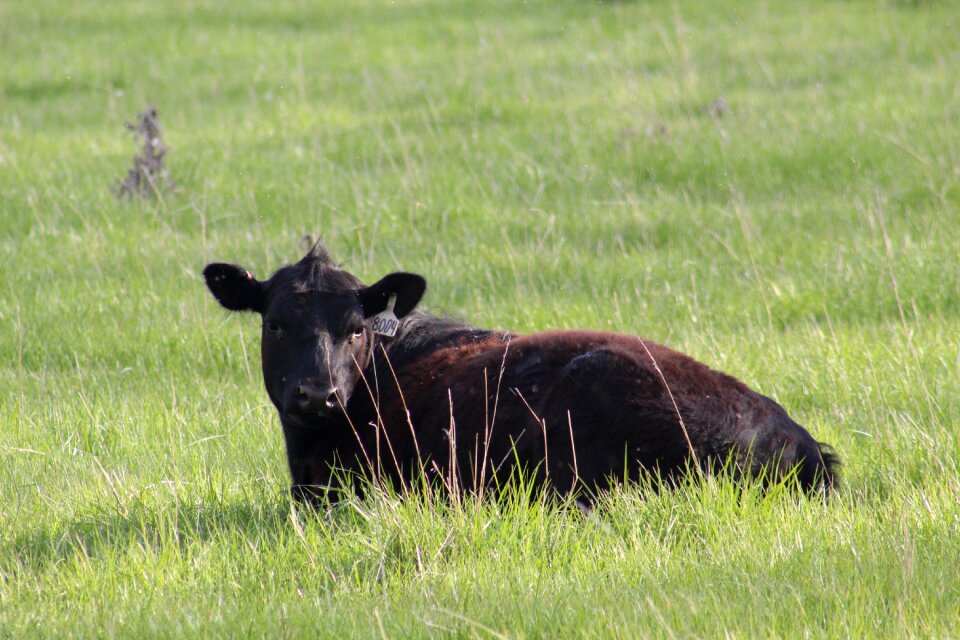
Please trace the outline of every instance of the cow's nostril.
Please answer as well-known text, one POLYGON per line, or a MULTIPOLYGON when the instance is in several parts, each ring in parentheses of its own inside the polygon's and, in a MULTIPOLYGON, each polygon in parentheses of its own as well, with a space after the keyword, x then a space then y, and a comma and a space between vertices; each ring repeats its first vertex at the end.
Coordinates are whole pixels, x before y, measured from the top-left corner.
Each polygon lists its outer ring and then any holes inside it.
POLYGON ((326 407, 332 409, 338 406, 338 400, 336 392, 336 388, 330 391, 330 392, 325 401, 326 407))

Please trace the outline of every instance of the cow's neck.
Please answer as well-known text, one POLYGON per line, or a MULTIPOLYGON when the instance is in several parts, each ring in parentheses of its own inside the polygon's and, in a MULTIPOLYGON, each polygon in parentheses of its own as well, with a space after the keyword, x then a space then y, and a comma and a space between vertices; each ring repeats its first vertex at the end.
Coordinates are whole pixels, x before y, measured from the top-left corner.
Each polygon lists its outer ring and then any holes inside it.
POLYGON ((394 370, 398 371, 441 348, 459 343, 483 340, 489 337, 492 331, 480 329, 456 319, 435 316, 416 311, 402 319, 396 335, 392 337, 378 336, 378 341, 374 351, 374 361, 381 360, 385 354, 394 370))

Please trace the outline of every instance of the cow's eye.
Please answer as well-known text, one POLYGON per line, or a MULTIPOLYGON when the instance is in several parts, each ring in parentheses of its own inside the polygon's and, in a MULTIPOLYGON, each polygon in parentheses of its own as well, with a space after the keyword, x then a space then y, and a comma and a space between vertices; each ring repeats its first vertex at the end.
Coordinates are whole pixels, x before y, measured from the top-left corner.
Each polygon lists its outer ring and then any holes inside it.
POLYGON ((353 343, 362 338, 364 333, 363 327, 357 327, 353 332, 349 338, 349 342, 353 343))
POLYGON ((278 334, 282 331, 280 325, 275 322, 269 321, 266 324, 266 328, 269 333, 274 334, 278 334))

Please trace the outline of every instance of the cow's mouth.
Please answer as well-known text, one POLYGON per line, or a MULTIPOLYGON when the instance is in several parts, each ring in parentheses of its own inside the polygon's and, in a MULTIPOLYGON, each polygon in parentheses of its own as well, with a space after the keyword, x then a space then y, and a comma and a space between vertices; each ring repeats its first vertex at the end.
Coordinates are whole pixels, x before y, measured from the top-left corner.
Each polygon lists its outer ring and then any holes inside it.
POLYGON ((282 422, 286 425, 307 429, 314 429, 322 427, 326 424, 328 420, 337 416, 342 416, 344 411, 338 406, 330 411, 316 412, 286 411, 281 414, 282 422))

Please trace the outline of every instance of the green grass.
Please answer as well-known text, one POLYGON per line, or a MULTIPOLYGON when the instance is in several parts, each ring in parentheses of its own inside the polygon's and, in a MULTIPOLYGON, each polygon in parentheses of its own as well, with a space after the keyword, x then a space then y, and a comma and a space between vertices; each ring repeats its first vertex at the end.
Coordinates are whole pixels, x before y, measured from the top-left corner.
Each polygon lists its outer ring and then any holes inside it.
POLYGON ((12 2, 0 5, 0 403, 0 637, 61 636, 382 637, 954 637, 960 635, 960 210, 960 25, 957 2, 589 2, 585 0, 447 2, 12 2), (382 496, 309 515, 291 513, 280 427, 260 383, 257 318, 225 314, 205 291, 199 272, 208 260, 240 261, 260 275, 300 256, 299 237, 317 231, 347 267, 369 282, 396 268, 422 272, 431 284, 425 306, 501 328, 593 327, 640 334, 679 348, 775 397, 844 459, 843 487, 827 505, 780 492, 764 496, 716 480, 656 496, 629 487, 612 495, 591 515, 520 497, 462 504, 382 496), (123 177, 138 143, 122 129, 148 102, 158 106, 178 191, 153 202, 115 201, 109 186, 123 177))

